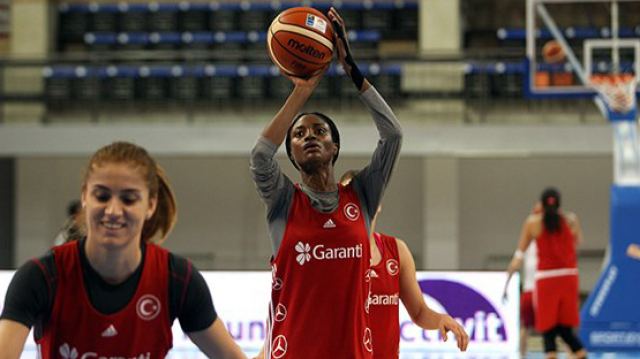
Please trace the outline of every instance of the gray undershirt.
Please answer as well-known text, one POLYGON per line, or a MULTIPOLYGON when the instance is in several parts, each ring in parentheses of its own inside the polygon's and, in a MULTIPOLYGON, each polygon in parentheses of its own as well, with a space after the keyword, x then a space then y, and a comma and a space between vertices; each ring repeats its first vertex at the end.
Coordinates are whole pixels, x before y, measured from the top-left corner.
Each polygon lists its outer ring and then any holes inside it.
MULTIPOLYGON (((370 229, 370 221, 375 214, 399 154, 402 140, 402 132, 398 121, 390 108, 372 85, 368 90, 360 94, 360 98, 370 113, 378 131, 380 137, 369 164, 357 173, 352 182, 360 202, 368 233, 370 229)), ((250 168, 258 193, 266 206, 268 231, 274 255, 276 254, 282 242, 288 215, 293 199, 295 188, 293 183, 287 176, 283 174, 278 163, 274 158, 279 147, 266 138, 260 137, 252 150, 250 160, 250 168)), ((309 198, 312 205, 316 210, 327 213, 334 211, 339 202, 338 191, 324 192, 315 192, 301 184, 302 190, 309 198)))

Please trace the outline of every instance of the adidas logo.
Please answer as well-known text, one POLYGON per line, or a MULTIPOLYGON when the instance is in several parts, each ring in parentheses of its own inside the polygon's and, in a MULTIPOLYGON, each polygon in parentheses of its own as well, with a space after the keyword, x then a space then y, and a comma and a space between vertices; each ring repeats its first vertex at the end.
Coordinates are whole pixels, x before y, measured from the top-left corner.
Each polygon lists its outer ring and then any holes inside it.
POLYGON ((332 228, 336 228, 336 224, 331 220, 333 219, 329 219, 324 223, 323 228, 328 229, 332 228))
POLYGON ((377 278, 379 277, 376 271, 372 269, 370 273, 370 277, 373 278, 377 278))
POLYGON ((106 330, 102 332, 101 336, 104 337, 112 337, 117 335, 118 333, 113 324, 111 324, 106 330))

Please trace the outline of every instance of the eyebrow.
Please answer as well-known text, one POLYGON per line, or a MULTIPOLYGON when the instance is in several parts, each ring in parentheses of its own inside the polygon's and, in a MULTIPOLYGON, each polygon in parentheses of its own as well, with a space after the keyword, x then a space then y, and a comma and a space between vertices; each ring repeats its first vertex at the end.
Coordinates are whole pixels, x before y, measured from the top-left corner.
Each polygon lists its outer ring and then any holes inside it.
MULTIPOLYGON (((138 194, 142 192, 141 190, 133 188, 127 188, 122 190, 119 192, 123 192, 127 194, 131 193, 136 194, 138 194)), ((94 184, 94 189, 98 189, 111 192, 112 191, 111 188, 108 187, 103 185, 98 184, 94 184)))
MULTIPOLYGON (((314 123, 309 126, 315 128, 320 127, 325 127, 329 128, 329 125, 325 122, 321 120, 319 120, 319 122, 314 123)), ((302 124, 298 124, 292 129, 295 130, 301 128, 305 128, 308 127, 302 124)))

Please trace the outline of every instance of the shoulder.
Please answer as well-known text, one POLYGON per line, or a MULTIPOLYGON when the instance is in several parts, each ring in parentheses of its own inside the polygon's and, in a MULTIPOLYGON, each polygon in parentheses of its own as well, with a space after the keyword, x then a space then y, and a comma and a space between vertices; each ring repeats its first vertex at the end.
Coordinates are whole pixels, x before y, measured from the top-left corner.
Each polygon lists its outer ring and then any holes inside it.
POLYGON ((408 251, 409 251, 408 244, 407 246, 406 242, 401 239, 396 237, 391 237, 394 239, 399 251, 401 250, 408 251))
POLYGON ((168 252, 168 256, 169 270, 170 274, 173 279, 177 279, 183 282, 188 282, 192 273, 193 267, 191 261, 179 255, 175 254, 171 252, 168 252))
POLYGON ((541 214, 529 214, 526 219, 525 222, 527 224, 538 224, 542 221, 543 217, 543 215, 541 214))
POLYGON ((578 217, 574 212, 566 211, 563 214, 563 216, 568 223, 571 224, 578 222, 578 217))
POLYGON ((30 273, 38 273, 43 276, 44 279, 51 280, 55 278, 57 270, 56 269, 55 257, 53 248, 40 257, 33 258, 22 265, 19 271, 23 270, 30 273))
POLYGON ((402 263, 406 261, 406 259, 413 258, 410 250, 406 242, 401 239, 397 238, 394 238, 398 251, 398 255, 402 263))

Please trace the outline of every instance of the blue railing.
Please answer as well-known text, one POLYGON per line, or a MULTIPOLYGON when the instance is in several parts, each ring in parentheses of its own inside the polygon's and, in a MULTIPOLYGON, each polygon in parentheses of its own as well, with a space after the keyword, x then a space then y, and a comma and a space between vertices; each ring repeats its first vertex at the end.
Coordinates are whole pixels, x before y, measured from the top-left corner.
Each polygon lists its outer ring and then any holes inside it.
POLYGON ((237 1, 231 2, 220 1, 208 2, 152 3, 125 3, 127 2, 109 4, 85 3, 63 3, 58 6, 59 13, 115 13, 138 12, 166 12, 189 11, 217 11, 221 10, 240 11, 276 11, 299 6, 308 6, 321 10, 325 10, 332 6, 342 10, 382 10, 405 9, 418 9, 418 0, 391 1, 385 0, 365 0, 363 1, 292 1, 263 3, 259 2, 241 2, 237 1))
MULTIPOLYGON (((233 65, 229 64, 213 65, 190 65, 186 66, 172 64, 168 65, 99 65, 95 66, 73 65, 56 65, 44 67, 42 71, 44 77, 52 79, 69 78, 99 78, 122 77, 136 78, 143 77, 257 77, 270 77, 281 76, 278 67, 271 65, 233 65)), ((402 74, 402 66, 398 63, 361 63, 359 65, 364 75, 394 75, 398 76, 402 74)), ((337 76, 343 73, 340 66, 331 66, 327 71, 326 76, 337 76)))
MULTIPOLYGON (((561 30, 564 36, 569 39, 603 38, 610 38, 612 34, 610 27, 568 27, 561 30)), ((526 29, 522 28, 501 28, 497 30, 497 37, 501 40, 526 40, 526 29)), ((619 38, 631 38, 640 36, 640 23, 636 27, 621 27, 619 30, 619 38)), ((548 39, 552 39, 553 37, 549 31, 545 29, 540 29, 536 31, 536 38, 545 40, 548 39)))
MULTIPOLYGON (((265 42, 267 37, 266 32, 248 31, 250 32, 238 31, 220 31, 214 32, 200 31, 198 32, 122 32, 118 33, 114 32, 89 32, 84 34, 84 43, 88 45, 137 45, 160 44, 208 44, 231 43, 241 43, 239 44, 265 42)), ((348 31, 349 39, 354 42, 378 42, 381 38, 380 32, 375 30, 365 30, 361 31, 348 31)))
MULTIPOLYGON (((523 74, 527 72, 527 63, 525 59, 520 61, 508 61, 472 62, 465 63, 465 73, 470 74, 523 74)), ((553 73, 568 72, 572 71, 571 65, 567 63, 565 64, 554 64, 541 63, 537 64, 537 71, 545 71, 553 73)), ((592 65, 592 72, 610 72, 612 69, 612 64, 605 61, 598 61, 592 65)), ((632 72, 634 64, 631 62, 622 62, 620 65, 621 72, 632 72)))
MULTIPOLYGON (((213 76, 230 77, 261 76, 280 76, 277 66, 265 64, 240 65, 234 64, 213 64, 191 65, 169 64, 146 64, 142 65, 55 65, 43 67, 43 74, 45 78, 122 77, 209 77, 213 76)), ((526 60, 506 62, 499 61, 485 62, 466 62, 464 70, 465 74, 485 74, 489 75, 512 74, 527 74, 526 60)), ((403 64, 399 62, 382 64, 375 62, 359 64, 364 75, 402 75, 403 64)), ((548 64, 542 63, 537 66, 538 71, 545 71, 553 73, 571 72, 570 64, 548 64)), ((599 62, 593 65, 592 73, 605 73, 611 71, 611 64, 606 62, 599 62)), ((341 67, 333 65, 327 71, 327 76, 342 75, 341 67)), ((623 72, 630 72, 634 65, 630 62, 620 64, 623 72)))

